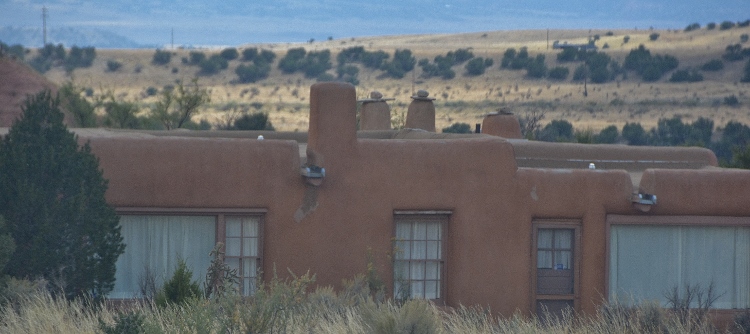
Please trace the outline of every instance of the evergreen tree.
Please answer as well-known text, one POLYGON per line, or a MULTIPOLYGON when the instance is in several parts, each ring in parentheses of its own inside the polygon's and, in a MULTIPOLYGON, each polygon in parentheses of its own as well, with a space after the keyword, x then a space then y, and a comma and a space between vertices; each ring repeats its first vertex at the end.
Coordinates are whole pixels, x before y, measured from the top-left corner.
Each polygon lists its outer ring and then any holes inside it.
POLYGON ((6 268, 7 274, 19 278, 32 278, 43 277, 61 289, 68 298, 82 295, 103 296, 113 288, 115 279, 115 262, 125 248, 120 233, 119 218, 113 208, 105 202, 106 182, 88 143, 79 148, 76 136, 64 126, 58 98, 54 98, 46 91, 30 97, 25 101, 22 118, 15 122, 0 144, 0 213, 5 217, 10 233, 16 244, 16 249, 6 268))

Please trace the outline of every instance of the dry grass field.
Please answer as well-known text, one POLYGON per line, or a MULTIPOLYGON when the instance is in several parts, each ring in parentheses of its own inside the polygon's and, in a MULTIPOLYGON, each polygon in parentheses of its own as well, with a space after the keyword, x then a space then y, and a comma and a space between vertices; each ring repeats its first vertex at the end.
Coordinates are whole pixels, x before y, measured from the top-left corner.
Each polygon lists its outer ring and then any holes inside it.
MULTIPOLYGON (((248 47, 272 50, 277 56, 269 78, 253 84, 239 84, 234 69, 243 62, 231 60, 228 68, 213 76, 197 76, 199 67, 181 63, 181 59, 196 50, 174 49, 171 64, 159 66, 151 64, 154 50, 97 50, 97 57, 92 67, 76 69, 70 76, 58 67, 46 73, 47 78, 59 84, 72 80, 76 85, 93 89, 94 96, 110 90, 122 100, 138 102, 143 113, 156 98, 145 93, 148 87, 160 89, 181 79, 187 82, 196 76, 199 84, 211 90, 211 104, 193 120, 205 119, 214 124, 223 121, 232 110, 266 111, 278 131, 306 131, 308 118, 308 89, 316 79, 307 79, 302 74, 284 75, 277 67, 278 61, 289 48, 303 47, 309 51, 331 49, 334 68, 336 54, 345 47, 362 46, 368 51, 382 50, 392 55, 396 49, 410 49, 417 59, 434 57, 461 48, 470 48, 475 56, 494 59, 494 65, 482 75, 474 77, 465 76, 463 65, 455 65, 456 78, 449 80, 438 78, 422 79, 420 66, 400 80, 381 78, 382 71, 360 68, 357 96, 364 98, 375 89, 396 100, 391 102, 392 114, 404 113, 415 90, 425 89, 436 99, 437 127, 442 128, 456 122, 479 123, 484 114, 504 107, 521 116, 531 111, 545 111, 545 121, 564 118, 578 129, 598 130, 612 124, 620 127, 627 122, 639 122, 647 129, 654 126, 658 119, 678 115, 689 121, 701 116, 712 118, 718 127, 733 119, 750 125, 750 84, 739 83, 746 61, 726 62, 724 70, 717 72, 702 72, 706 80, 695 83, 669 83, 670 72, 655 83, 645 83, 634 73, 605 84, 588 84, 588 97, 583 95, 584 83, 571 81, 573 70, 579 63, 557 64, 556 55, 561 51, 552 49, 553 41, 584 44, 590 36, 600 35, 597 46, 621 64, 630 50, 642 44, 654 54, 671 54, 680 61, 679 69, 696 68, 713 59, 720 59, 727 45, 740 43, 740 35, 750 33, 749 27, 724 30, 672 31, 628 30, 606 30, 558 30, 510 31, 447 35, 380 36, 299 43, 259 44, 238 46, 239 52, 248 47), (569 66, 571 75, 564 81, 526 78, 525 72, 500 69, 500 61, 505 49, 527 47, 530 55, 545 54, 547 67, 569 66), (106 71, 108 60, 116 60, 124 65, 114 73, 106 71), (733 95, 740 100, 739 106, 731 107, 722 103, 724 98, 733 95), (649 35, 655 32, 661 35, 656 41, 650 41, 649 35), (623 43, 625 35, 630 37, 628 43, 623 43)), ((198 50, 210 55, 221 50, 198 50)))

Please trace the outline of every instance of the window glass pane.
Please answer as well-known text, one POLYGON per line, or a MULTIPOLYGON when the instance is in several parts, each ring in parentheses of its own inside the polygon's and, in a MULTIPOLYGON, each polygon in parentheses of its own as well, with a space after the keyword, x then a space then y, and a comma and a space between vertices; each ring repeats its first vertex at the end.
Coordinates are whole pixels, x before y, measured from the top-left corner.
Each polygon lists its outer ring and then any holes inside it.
POLYGON ((439 241, 427 241, 426 244, 427 247, 426 252, 426 258, 429 259, 440 259, 439 244, 440 246, 439 241))
POLYGON ((440 235, 439 230, 440 232, 440 223, 431 223, 427 225, 427 231, 426 240, 440 240, 440 235))
POLYGON ((414 223, 415 226, 413 239, 418 240, 426 240, 426 236, 427 236, 426 232, 427 224, 429 223, 419 222, 418 223, 414 223))
POLYGON ((396 281, 401 280, 405 280, 409 278, 408 263, 409 262, 403 261, 396 261, 394 265, 394 278, 396 281))
POLYGON ((415 298, 424 298, 424 282, 422 281, 412 281, 410 287, 411 285, 411 296, 415 298))
POLYGON ((257 257, 258 255, 258 239, 256 238, 245 238, 243 241, 243 254, 244 256, 248 256, 257 257))
POLYGON ((225 262, 230 268, 237 269, 238 271, 237 275, 241 274, 239 272, 239 267, 240 259, 238 258, 225 258, 225 262))
POLYGON ((435 299, 439 298, 438 287, 438 282, 436 281, 426 281, 425 284, 425 293, 424 295, 425 299, 435 299))
POLYGON ((555 249, 571 249, 573 234, 573 230, 567 229, 557 229, 554 234, 555 242, 555 249))
POLYGON ((243 220, 243 236, 246 237, 257 237, 258 235, 258 218, 256 217, 245 217, 243 220))
POLYGON ((240 274, 244 277, 251 277, 255 276, 255 270, 254 259, 249 258, 245 258, 242 260, 243 264, 243 272, 240 274))
POLYGON ((229 237, 241 237, 242 235, 242 226, 241 221, 239 218, 235 217, 226 217, 225 222, 226 220, 226 236, 229 237))
POLYGON ((227 237, 226 240, 225 254, 228 256, 241 256, 241 239, 239 238, 233 238, 227 237))
POLYGON ((555 251, 554 254, 554 269, 571 269, 571 258, 572 256, 571 251, 555 251))
POLYGON ((252 279, 250 278, 245 278, 240 281, 243 283, 242 290, 243 295, 248 296, 255 292, 252 286, 252 279))
POLYGON ((396 248, 394 251, 397 260, 398 259, 409 259, 411 256, 411 247, 409 242, 405 241, 396 241, 396 248))
POLYGON ((436 280, 440 278, 439 273, 439 263, 435 261, 430 261, 426 263, 426 271, 425 278, 429 280, 436 280))
POLYGON ((409 223, 400 223, 396 225, 396 239, 399 240, 408 240, 412 239, 411 236, 411 224, 409 223))
POLYGON ((426 242, 424 241, 413 241, 412 244, 411 259, 426 259, 426 242))
POLYGON ((121 234, 127 247, 116 263, 115 286, 109 297, 114 298, 129 298, 140 297, 140 289, 139 284, 146 274, 146 267, 156 282, 157 287, 162 285, 165 279, 170 278, 180 259, 184 260, 196 280, 201 284, 205 276, 205 272, 210 263, 209 253, 214 247, 216 239, 215 232, 217 219, 213 216, 165 216, 143 215, 124 215, 120 217, 121 234))
POLYGON ((410 274, 409 279, 412 280, 422 280, 426 277, 424 277, 425 271, 425 262, 421 261, 410 262, 410 274))
POLYGON ((537 268, 551 269, 553 264, 552 251, 538 251, 537 254, 537 268))
POLYGON ((538 232, 537 238, 538 244, 538 248, 552 248, 553 244, 553 230, 549 229, 539 229, 538 232))

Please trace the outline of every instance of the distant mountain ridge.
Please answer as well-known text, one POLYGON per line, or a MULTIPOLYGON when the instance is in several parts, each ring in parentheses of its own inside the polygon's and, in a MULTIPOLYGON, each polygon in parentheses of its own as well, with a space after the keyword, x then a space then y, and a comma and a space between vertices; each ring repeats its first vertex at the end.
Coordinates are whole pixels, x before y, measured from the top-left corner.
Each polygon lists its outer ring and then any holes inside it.
MULTIPOLYGON (((47 34, 47 43, 58 44, 62 44, 67 47, 75 45, 80 47, 91 46, 98 48, 139 48, 150 47, 147 45, 140 44, 128 38, 105 30, 93 29, 86 29, 67 27, 48 29, 47 34)), ((41 28, 5 26, 0 28, 0 41, 9 45, 20 44, 26 47, 41 47, 43 43, 43 33, 41 28)))

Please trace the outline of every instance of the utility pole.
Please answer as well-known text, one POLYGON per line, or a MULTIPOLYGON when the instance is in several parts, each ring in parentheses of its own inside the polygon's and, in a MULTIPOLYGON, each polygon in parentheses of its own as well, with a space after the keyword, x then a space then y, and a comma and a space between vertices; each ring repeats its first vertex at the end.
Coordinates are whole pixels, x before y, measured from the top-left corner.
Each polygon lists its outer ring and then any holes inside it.
POLYGON ((46 23, 47 17, 47 10, 46 6, 43 6, 42 12, 43 24, 43 45, 44 47, 47 43, 47 27, 46 23))

